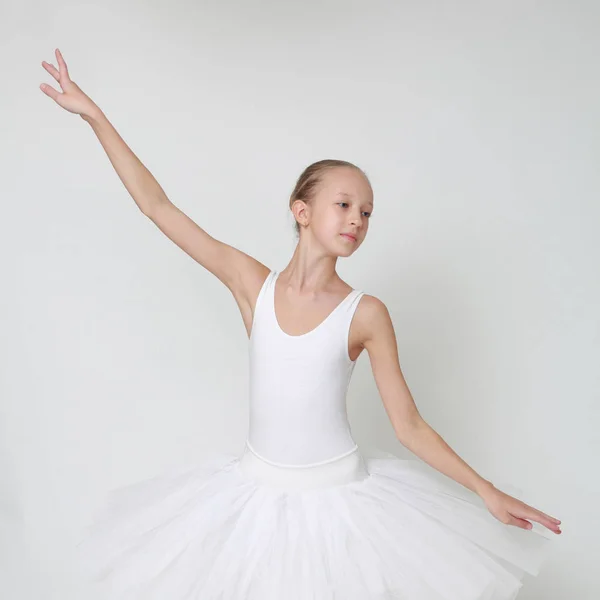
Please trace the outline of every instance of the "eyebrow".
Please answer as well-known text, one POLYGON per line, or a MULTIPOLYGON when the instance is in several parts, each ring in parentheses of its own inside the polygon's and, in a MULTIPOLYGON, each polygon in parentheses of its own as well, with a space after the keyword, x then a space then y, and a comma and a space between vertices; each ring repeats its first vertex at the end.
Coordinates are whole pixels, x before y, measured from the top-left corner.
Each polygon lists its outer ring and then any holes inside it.
MULTIPOLYGON (((338 192, 337 191, 337 195, 340 195, 351 198, 351 195, 345 192, 340 192, 342 191, 338 192)), ((373 207, 373 202, 368 201, 367 204, 373 207)))

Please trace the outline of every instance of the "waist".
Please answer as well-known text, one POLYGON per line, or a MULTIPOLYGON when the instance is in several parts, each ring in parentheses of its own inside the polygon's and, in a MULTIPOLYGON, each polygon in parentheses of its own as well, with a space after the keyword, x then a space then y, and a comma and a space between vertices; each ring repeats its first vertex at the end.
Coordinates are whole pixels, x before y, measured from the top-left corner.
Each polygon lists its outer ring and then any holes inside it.
POLYGON ((323 405, 320 410, 314 409, 309 405, 290 407, 285 398, 278 406, 271 406, 268 411, 259 401, 250 407, 248 434, 246 438, 248 447, 266 462, 279 466, 292 466, 297 465, 316 466, 336 457, 340 457, 356 449, 356 445, 346 415, 331 407, 327 411, 323 405))
POLYGON ((340 456, 336 456, 326 461, 304 465, 288 465, 274 462, 259 455, 253 450, 251 445, 247 442, 238 466, 244 475, 264 485, 286 489, 312 489, 339 485, 364 479, 369 476, 364 459, 357 446, 340 456))

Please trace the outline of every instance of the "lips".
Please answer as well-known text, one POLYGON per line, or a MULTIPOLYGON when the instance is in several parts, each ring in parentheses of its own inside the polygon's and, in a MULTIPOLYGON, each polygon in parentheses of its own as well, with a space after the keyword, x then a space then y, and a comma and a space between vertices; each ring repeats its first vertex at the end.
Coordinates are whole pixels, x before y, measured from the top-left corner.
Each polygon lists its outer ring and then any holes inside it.
POLYGON ((346 233, 345 233, 340 234, 344 237, 353 241, 356 241, 356 237, 354 235, 346 233))

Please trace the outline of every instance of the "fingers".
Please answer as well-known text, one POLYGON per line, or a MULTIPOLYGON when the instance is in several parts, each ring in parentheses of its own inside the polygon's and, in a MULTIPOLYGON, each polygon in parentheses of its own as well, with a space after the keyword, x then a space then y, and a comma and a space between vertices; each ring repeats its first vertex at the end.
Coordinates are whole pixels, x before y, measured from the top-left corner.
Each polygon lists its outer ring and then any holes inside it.
POLYGON ((560 523, 558 520, 548 516, 543 513, 539 514, 535 513, 531 518, 536 520, 542 524, 551 527, 558 527, 560 523))
MULTIPOLYGON (((526 518, 539 523, 557 534, 561 533, 560 527, 558 523, 561 523, 556 519, 550 517, 543 512, 533 509, 522 516, 526 517, 526 518)), ((516 517, 516 520, 529 523, 523 519, 516 517)), ((531 529, 531 527, 526 527, 527 529, 531 529)))
MULTIPOLYGON (((70 81, 67 66, 58 47, 55 52, 59 67, 59 70, 52 64, 42 60, 42 65, 46 70, 61 86, 65 90, 65 85, 66 81, 70 81)), ((40 89, 56 101, 60 93, 50 86, 46 84, 41 84, 40 89)))
POLYGON ((532 527, 531 523, 525 519, 519 517, 514 514, 508 512, 498 519, 506 525, 510 525, 525 529, 531 529, 532 527))
POLYGON ((55 51, 56 56, 60 71, 67 79, 69 79, 69 75, 66 63, 63 58, 61 53, 58 47, 55 51))
POLYGON ((556 523, 556 524, 560 524, 561 522, 560 520, 550 516, 543 512, 536 509, 534 509, 538 514, 543 516, 548 519, 556 523))
POLYGON ((46 84, 42 84, 41 83, 40 88, 43 92, 54 100, 57 101, 60 94, 60 93, 51 86, 46 84))
POLYGON ((545 526, 553 529, 557 529, 561 522, 560 520, 550 516, 543 512, 539 510, 529 506, 527 507, 531 513, 525 516, 536 521, 545 526))
POLYGON ((60 76, 59 72, 52 64, 45 62, 47 61, 42 61, 42 65, 50 74, 57 82, 59 82, 60 76))
POLYGON ((510 522, 510 524, 517 526, 524 529, 532 529, 533 525, 528 521, 524 519, 517 518, 513 518, 510 522))
POLYGON ((557 533, 561 533, 560 526, 555 520, 551 518, 544 515, 543 516, 539 516, 535 514, 528 518, 530 518, 540 523, 540 524, 557 533))

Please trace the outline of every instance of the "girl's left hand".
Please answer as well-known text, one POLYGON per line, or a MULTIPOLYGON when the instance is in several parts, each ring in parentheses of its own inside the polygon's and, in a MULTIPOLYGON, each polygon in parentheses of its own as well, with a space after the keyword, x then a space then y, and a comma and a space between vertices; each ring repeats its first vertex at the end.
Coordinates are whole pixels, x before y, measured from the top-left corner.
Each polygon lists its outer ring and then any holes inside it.
POLYGON ((561 533, 560 525, 561 521, 542 512, 530 506, 518 499, 503 492, 495 487, 492 487, 481 495, 490 513, 501 522, 508 525, 513 525, 525 529, 532 529, 532 523, 526 519, 534 520, 557 534, 561 533))

